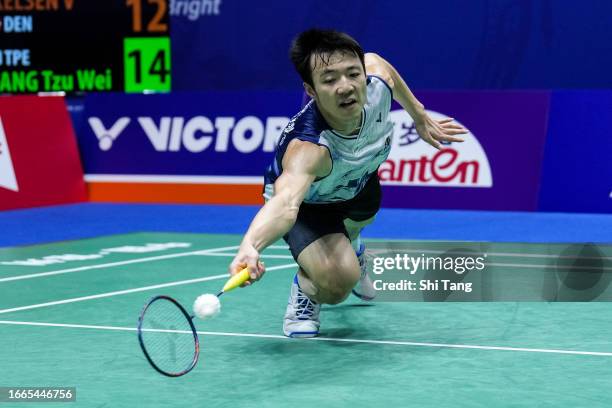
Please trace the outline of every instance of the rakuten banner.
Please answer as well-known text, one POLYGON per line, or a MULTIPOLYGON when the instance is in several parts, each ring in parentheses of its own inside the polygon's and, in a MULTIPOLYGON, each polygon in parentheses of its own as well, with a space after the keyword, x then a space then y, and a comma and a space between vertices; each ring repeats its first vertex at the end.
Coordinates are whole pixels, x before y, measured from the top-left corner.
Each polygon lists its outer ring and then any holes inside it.
POLYGON ((15 96, 11 97, 0 97, 0 210, 58 204, 82 201, 86 199, 85 185, 74 134, 68 113, 62 97, 15 96))
POLYGON ((413 121, 398 105, 390 114, 395 126, 393 147, 387 161, 380 167, 379 175, 384 186, 383 205, 389 207, 496 210, 535 210, 537 206, 538 192, 549 99, 549 92, 418 92, 417 96, 434 119, 453 117, 469 130, 462 143, 444 144, 440 150, 436 150, 420 139, 416 133, 413 121))

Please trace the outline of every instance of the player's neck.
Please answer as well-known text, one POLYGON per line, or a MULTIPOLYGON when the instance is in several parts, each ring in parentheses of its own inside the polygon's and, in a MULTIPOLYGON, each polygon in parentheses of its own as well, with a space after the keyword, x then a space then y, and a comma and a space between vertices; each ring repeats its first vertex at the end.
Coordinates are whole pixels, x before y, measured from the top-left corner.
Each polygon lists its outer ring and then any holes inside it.
POLYGON ((319 109, 326 121, 333 130, 343 135, 349 136, 359 134, 362 124, 362 119, 363 111, 361 112, 359 117, 355 120, 349 122, 336 120, 330 115, 323 111, 319 109))

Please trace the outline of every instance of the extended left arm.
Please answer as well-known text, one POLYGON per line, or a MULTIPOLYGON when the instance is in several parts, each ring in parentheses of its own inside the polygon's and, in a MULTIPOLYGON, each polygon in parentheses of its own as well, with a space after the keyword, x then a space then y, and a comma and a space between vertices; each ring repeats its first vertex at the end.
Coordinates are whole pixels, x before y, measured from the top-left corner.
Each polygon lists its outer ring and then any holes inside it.
POLYGON ((413 118, 417 132, 422 139, 437 149, 440 148, 440 141, 462 142, 463 140, 455 135, 466 134, 467 130, 450 118, 435 121, 427 115, 424 106, 413 94, 403 79, 391 64, 378 55, 373 53, 365 53, 365 59, 366 71, 368 75, 375 75, 380 77, 387 82, 392 89, 394 98, 408 113, 413 118))

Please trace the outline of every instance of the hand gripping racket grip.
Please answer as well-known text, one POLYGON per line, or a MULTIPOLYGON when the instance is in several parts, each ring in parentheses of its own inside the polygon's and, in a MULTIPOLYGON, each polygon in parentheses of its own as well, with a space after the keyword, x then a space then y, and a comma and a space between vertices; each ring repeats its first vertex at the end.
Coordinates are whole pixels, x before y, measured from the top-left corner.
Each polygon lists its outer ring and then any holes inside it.
POLYGON ((226 292, 232 290, 241 285, 245 282, 250 278, 248 268, 244 268, 237 274, 231 277, 225 284, 221 292, 226 292))

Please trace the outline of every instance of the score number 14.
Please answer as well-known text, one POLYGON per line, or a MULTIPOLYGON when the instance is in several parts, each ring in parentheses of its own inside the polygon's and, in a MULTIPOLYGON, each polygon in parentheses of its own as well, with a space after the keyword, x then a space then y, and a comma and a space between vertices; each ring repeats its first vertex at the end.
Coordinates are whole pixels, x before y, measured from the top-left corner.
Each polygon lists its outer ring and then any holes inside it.
POLYGON ((148 91, 169 92, 171 89, 171 74, 170 43, 169 37, 135 37, 124 39, 124 64, 125 92, 139 92, 148 91))

